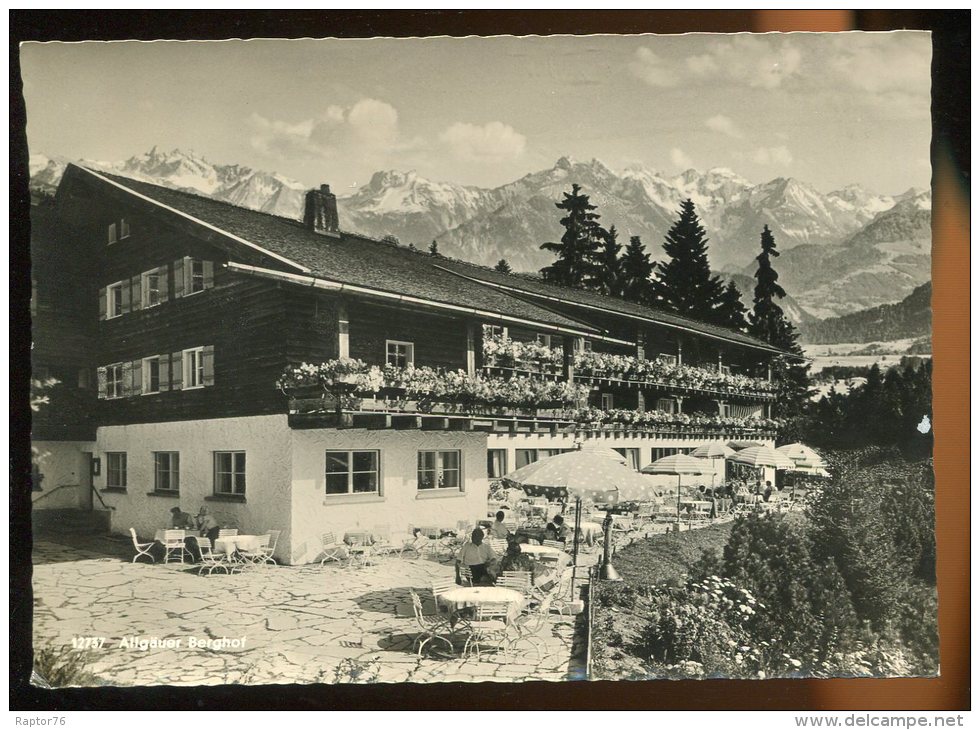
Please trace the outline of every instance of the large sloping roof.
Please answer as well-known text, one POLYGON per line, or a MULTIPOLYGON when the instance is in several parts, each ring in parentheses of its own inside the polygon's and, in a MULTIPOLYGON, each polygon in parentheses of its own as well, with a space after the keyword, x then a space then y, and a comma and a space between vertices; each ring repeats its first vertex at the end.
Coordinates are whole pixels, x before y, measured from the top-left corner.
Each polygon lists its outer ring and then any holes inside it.
POLYGON ((343 232, 337 237, 314 233, 298 221, 236 206, 225 202, 108 173, 86 170, 92 177, 125 189, 241 241, 242 245, 249 244, 274 257, 287 267, 291 261, 304 275, 381 292, 483 311, 503 316, 561 328, 582 334, 599 334, 596 328, 545 307, 433 266, 431 258, 397 245, 343 232))
POLYGON ((461 277, 482 281, 507 291, 525 295, 532 300, 560 302, 588 309, 601 310, 608 313, 624 315, 667 327, 691 331, 717 339, 774 352, 783 352, 761 340, 745 334, 618 298, 578 289, 551 284, 530 276, 503 273, 496 270, 460 261, 445 259, 438 261, 438 266, 456 273, 461 277))

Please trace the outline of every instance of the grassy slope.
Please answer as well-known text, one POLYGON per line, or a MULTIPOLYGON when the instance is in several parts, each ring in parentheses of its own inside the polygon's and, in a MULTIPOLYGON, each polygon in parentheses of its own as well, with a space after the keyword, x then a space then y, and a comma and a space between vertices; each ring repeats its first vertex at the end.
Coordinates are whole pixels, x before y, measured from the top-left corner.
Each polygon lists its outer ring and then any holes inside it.
POLYGON ((617 553, 614 559, 615 567, 626 582, 635 585, 647 585, 673 579, 680 579, 700 557, 705 549, 720 552, 727 542, 733 523, 729 522, 696 530, 658 535, 632 545, 617 553))

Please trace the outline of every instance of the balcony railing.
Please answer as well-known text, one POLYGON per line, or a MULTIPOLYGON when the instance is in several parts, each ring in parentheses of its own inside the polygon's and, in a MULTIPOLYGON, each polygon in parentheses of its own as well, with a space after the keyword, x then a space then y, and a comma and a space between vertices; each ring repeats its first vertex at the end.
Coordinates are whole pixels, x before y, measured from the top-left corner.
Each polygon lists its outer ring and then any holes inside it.
POLYGON ((352 415, 379 428, 392 423, 397 427, 422 427, 420 419, 476 420, 530 424, 531 430, 581 429, 627 431, 667 434, 746 433, 766 433, 774 431, 780 424, 770 419, 652 411, 608 410, 585 407, 589 388, 583 385, 530 377, 495 378, 468 375, 460 371, 442 372, 427 368, 371 367, 361 361, 344 359, 287 368, 277 385, 291 398, 290 414, 311 420, 352 415))
MULTIPOLYGON (((740 396, 763 400, 775 398, 775 385, 765 379, 689 365, 678 365, 674 358, 642 359, 633 356, 594 352, 576 353, 574 360, 575 378, 577 382, 605 381, 635 388, 647 388, 683 394, 696 393, 725 397, 740 396)), ((560 374, 563 352, 535 342, 519 342, 497 335, 484 338, 484 367, 489 370, 512 371, 527 377, 555 376, 560 374)))

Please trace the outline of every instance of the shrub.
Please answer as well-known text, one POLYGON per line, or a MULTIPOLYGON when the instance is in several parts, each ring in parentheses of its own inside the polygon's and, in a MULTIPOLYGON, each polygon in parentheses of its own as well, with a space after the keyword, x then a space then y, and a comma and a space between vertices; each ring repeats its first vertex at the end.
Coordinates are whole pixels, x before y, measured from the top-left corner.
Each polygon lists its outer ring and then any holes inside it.
POLYGON ((54 688, 76 686, 89 686, 100 683, 98 679, 86 666, 92 662, 94 657, 91 652, 78 651, 67 645, 46 645, 34 651, 33 669, 42 681, 54 688))

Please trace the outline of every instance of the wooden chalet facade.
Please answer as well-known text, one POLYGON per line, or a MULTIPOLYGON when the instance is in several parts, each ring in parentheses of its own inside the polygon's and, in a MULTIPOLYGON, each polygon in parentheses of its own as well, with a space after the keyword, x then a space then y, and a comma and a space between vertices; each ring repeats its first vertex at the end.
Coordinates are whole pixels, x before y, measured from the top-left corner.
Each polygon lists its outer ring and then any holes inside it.
POLYGON ((34 206, 32 246, 36 282, 34 371, 60 380, 33 425, 43 492, 75 481, 79 506, 91 505, 87 474, 67 475, 65 463, 84 471, 90 457, 100 465, 90 480, 96 506, 111 509, 113 530, 147 535, 165 524, 174 505, 195 515, 201 505, 244 531, 282 530, 276 556, 284 563, 304 563, 318 558, 321 533, 387 525, 395 535, 414 525, 447 525, 484 516, 489 478, 581 442, 596 441, 623 450, 639 467, 665 454, 716 439, 747 438, 771 441, 775 436, 763 422, 749 428, 700 423, 632 426, 584 422, 566 410, 455 407, 421 409, 371 394, 351 398, 324 396, 311 409, 276 386, 286 368, 350 357, 374 365, 427 367, 504 380, 520 371, 520 363, 503 364, 484 358, 484 338, 502 336, 558 349, 553 366, 531 377, 571 381, 589 387, 587 407, 727 416, 764 416, 772 394, 734 389, 724 392, 681 382, 656 384, 575 369, 585 351, 697 366, 709 372, 762 373, 779 352, 752 338, 586 292, 573 292, 339 231, 335 200, 326 187, 308 194, 305 221, 294 221, 71 165, 53 201, 34 206))

